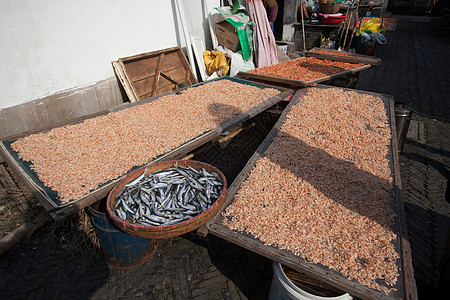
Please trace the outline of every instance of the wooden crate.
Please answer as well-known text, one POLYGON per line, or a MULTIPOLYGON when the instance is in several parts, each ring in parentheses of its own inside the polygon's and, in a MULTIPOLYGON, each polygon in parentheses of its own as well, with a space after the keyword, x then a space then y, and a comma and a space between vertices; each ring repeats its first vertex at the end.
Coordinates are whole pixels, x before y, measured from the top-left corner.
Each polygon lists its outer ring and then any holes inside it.
POLYGON ((192 85, 197 83, 196 77, 194 76, 186 58, 180 47, 175 47, 153 52, 145 53, 119 59, 112 62, 113 67, 117 76, 121 82, 128 97, 133 102, 171 91, 183 87, 192 85))

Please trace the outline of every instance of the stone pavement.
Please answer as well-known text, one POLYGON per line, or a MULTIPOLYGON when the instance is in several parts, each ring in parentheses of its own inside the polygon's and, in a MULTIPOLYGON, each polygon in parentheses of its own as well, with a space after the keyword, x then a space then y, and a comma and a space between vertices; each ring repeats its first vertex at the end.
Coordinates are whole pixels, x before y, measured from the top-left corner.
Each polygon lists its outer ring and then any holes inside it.
POLYGON ((362 72, 356 88, 369 91, 394 95, 395 101, 411 106, 413 110, 422 116, 450 121, 449 111, 450 107, 449 95, 450 87, 448 80, 450 73, 450 36, 449 32, 450 26, 449 22, 443 17, 395 16, 398 22, 395 32, 386 32, 387 44, 382 46, 377 45, 375 54, 382 59, 382 65, 366 72, 362 72))
MULTIPOLYGON (((102 259, 92 254, 95 247, 86 226, 78 226, 84 219, 69 218, 58 224, 48 224, 0 258, 0 299, 108 299, 112 298, 151 299, 266 299, 269 291, 272 275, 271 261, 258 255, 210 235, 203 239, 192 233, 160 241, 155 256, 142 266, 127 270, 120 270, 109 267, 102 259)), ((431 298, 438 290, 440 275, 439 266, 444 250, 445 237, 450 223, 450 205, 445 201, 444 194, 449 172, 450 147, 449 105, 450 86, 447 82, 450 68, 450 36, 444 18, 398 16, 397 31, 387 33, 388 44, 376 48, 376 55, 383 59, 382 65, 362 72, 357 85, 357 89, 393 95, 395 100, 412 108, 415 128, 424 129, 411 132, 400 157, 400 165, 406 214, 414 268, 419 291, 419 299, 431 298)), ((211 161, 230 170, 226 175, 232 180, 248 157, 242 157, 243 149, 253 152, 277 117, 266 113, 256 122, 247 122, 241 134, 226 143, 216 145, 205 154, 197 155, 200 160, 211 161), (220 152, 225 146, 233 151, 220 152)))
POLYGON ((414 114, 413 119, 424 124, 426 134, 424 143, 411 139, 407 140, 404 151, 400 157, 400 166, 403 188, 404 203, 412 252, 413 263, 417 284, 427 290, 434 291, 439 285, 440 275, 440 266, 445 248, 445 239, 450 227, 450 205, 445 199, 445 191, 449 174, 450 148, 450 127, 448 123, 414 114))

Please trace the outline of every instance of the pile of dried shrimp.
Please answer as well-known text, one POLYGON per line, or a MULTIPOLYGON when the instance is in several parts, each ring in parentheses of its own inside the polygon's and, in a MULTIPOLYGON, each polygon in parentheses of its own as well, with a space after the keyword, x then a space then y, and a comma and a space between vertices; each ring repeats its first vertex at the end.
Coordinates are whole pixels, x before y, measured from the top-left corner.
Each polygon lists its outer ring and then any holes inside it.
POLYGON ((232 118, 237 114, 244 112, 280 92, 275 89, 264 89, 227 80, 218 80, 185 90, 181 93, 164 96, 152 102, 132 107, 103 116, 88 119, 81 123, 57 128, 44 133, 34 134, 20 139, 12 143, 12 148, 19 153, 21 159, 32 162, 32 168, 46 186, 58 192, 62 203, 81 197, 101 184, 125 174, 133 167, 147 163, 157 156, 167 152, 232 118))
POLYGON ((250 73, 284 78, 303 81, 308 81, 321 78, 343 72, 349 70, 355 69, 365 65, 360 63, 353 63, 314 58, 314 57, 304 57, 273 65, 248 71, 250 73))
POLYGON ((324 49, 317 49, 313 51, 315 52, 313 53, 333 54, 331 55, 351 56, 352 56, 352 55, 346 52, 339 51, 335 51, 324 49))
POLYGON ((350 279, 354 279, 364 285, 388 293, 396 283, 399 275, 396 263, 399 256, 394 245, 397 236, 392 230, 395 214, 392 207, 394 199, 389 195, 394 185, 388 157, 391 134, 383 101, 379 97, 335 88, 323 89, 311 88, 296 105, 292 106, 275 138, 242 184, 233 202, 223 213, 223 225, 231 229, 250 234, 265 244, 288 250, 312 263, 319 263, 337 271, 350 279))

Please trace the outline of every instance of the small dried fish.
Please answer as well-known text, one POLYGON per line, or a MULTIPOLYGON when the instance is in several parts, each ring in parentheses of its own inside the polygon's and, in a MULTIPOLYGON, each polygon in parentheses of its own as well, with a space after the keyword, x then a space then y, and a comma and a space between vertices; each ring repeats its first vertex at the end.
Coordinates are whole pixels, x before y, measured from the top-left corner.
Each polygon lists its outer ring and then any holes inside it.
POLYGON ((193 217, 203 212, 217 200, 223 187, 223 183, 219 175, 213 172, 209 173, 203 168, 197 170, 189 166, 185 167, 176 164, 172 167, 163 169, 147 174, 148 168, 139 176, 131 182, 126 184, 123 190, 116 196, 117 202, 115 206, 114 211, 121 220, 148 226, 162 226, 176 223, 193 217))

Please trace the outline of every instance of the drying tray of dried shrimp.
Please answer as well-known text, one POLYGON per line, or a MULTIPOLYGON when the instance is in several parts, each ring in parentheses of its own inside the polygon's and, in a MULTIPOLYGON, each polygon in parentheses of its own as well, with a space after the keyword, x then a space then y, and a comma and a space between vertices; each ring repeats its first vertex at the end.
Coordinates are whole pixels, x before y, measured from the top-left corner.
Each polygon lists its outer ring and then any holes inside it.
POLYGON ((416 292, 403 206, 399 173, 393 101, 391 96, 341 88, 335 88, 320 85, 298 90, 272 130, 228 189, 223 207, 206 225, 210 233, 320 280, 361 299, 415 299, 416 292))
POLYGON ((327 49, 314 47, 306 52, 304 56, 311 57, 315 57, 321 59, 339 60, 354 63, 360 63, 369 64, 373 66, 377 66, 381 64, 382 60, 378 57, 367 55, 352 53, 330 49, 327 49))
POLYGON ((269 66, 258 68, 248 71, 238 73, 239 77, 265 83, 276 84, 293 88, 305 87, 312 86, 318 83, 324 82, 334 78, 351 75, 370 68, 370 64, 346 62, 339 58, 327 59, 321 59, 313 57, 301 57, 296 59, 283 62, 269 66))
POLYGON ((293 90, 226 76, 132 103, 126 103, 94 116, 90 116, 46 130, 24 134, 7 138, 0 143, 0 154, 26 184, 54 219, 61 219, 105 197, 118 181, 130 172, 150 163, 181 158, 203 145, 218 138, 221 134, 271 107, 292 94, 293 90))

